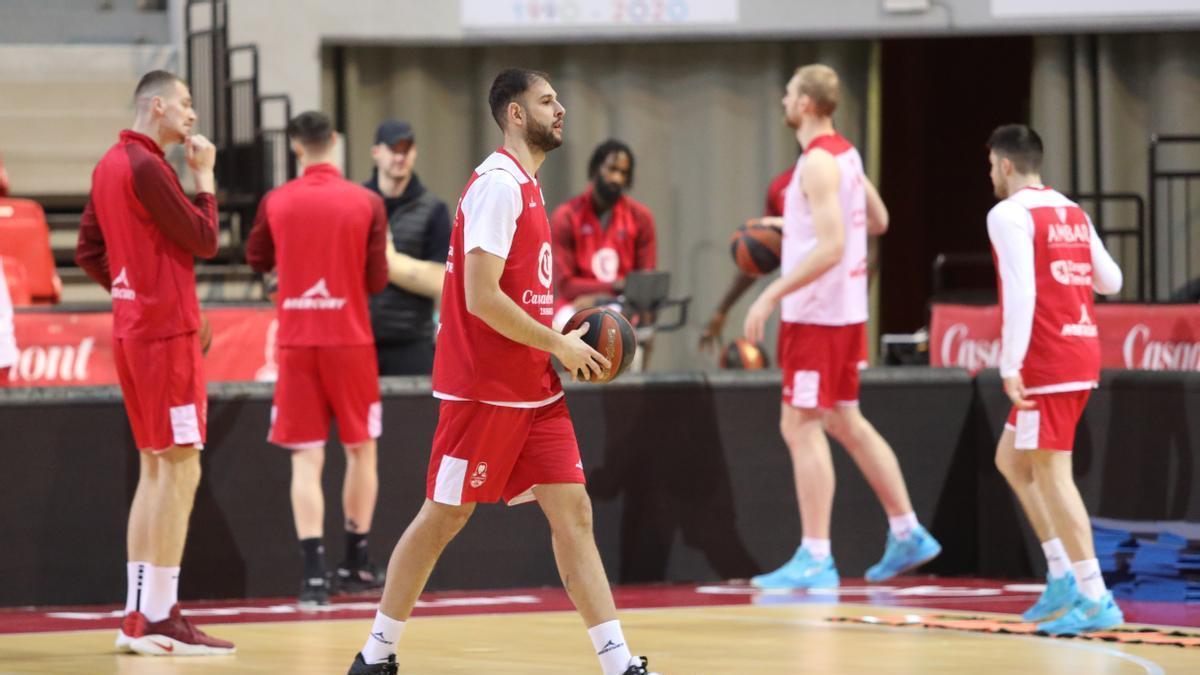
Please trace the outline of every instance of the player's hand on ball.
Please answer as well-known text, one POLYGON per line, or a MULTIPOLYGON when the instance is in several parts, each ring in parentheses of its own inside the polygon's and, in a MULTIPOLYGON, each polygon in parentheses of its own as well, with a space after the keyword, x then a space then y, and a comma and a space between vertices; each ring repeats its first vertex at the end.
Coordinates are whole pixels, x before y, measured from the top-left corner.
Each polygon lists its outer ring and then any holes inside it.
POLYGON ((1037 406, 1034 402, 1026 398, 1026 390, 1023 383, 1023 379, 1018 373, 1018 375, 1002 379, 1005 392, 1018 410, 1027 410, 1032 409, 1037 406))
POLYGON ((197 134, 188 137, 185 143, 186 158, 189 168, 196 172, 212 171, 215 165, 216 150, 215 145, 204 136, 197 134))
POLYGON ((762 343, 765 331, 765 326, 775 308, 775 304, 771 299, 768 293, 764 292, 756 300, 748 312, 744 321, 743 336, 753 344, 762 343))
POLYGON ((600 377, 611 365, 610 361, 583 341, 582 336, 588 331, 588 325, 584 324, 572 331, 561 336, 560 346, 555 355, 566 369, 571 373, 573 381, 584 380, 590 380, 593 376, 600 377))

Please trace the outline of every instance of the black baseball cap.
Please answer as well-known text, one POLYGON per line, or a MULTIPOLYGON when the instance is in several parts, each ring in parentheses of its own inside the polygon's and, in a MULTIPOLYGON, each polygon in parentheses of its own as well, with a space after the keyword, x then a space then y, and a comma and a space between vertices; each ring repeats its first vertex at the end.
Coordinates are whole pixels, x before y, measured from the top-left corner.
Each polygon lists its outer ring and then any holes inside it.
POLYGON ((407 121, 403 121, 391 119, 383 122, 378 126, 375 137, 375 144, 382 144, 390 146, 402 141, 415 141, 415 136, 412 127, 407 121))

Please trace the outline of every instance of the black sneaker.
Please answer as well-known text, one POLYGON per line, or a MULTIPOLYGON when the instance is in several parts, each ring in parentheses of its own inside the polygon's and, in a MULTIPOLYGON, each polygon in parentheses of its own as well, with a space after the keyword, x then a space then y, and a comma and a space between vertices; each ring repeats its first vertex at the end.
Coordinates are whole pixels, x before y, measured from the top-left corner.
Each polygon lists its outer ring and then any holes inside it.
POLYGON ((345 561, 339 564, 336 570, 335 582, 339 592, 350 593, 357 593, 382 589, 385 581, 385 569, 368 561, 359 565, 351 565, 345 561))
POLYGON ((648 659, 643 656, 634 656, 626 671, 622 675, 660 675, 659 673, 655 673, 648 670, 648 659))
POLYGON ((356 656, 355 659, 348 672, 347 675, 398 675, 398 667, 395 655, 390 655, 386 662, 375 664, 366 664, 360 651, 356 656))
POLYGON ((304 579, 300 590, 298 604, 302 607, 308 607, 328 605, 330 597, 330 586, 328 580, 322 577, 304 579))

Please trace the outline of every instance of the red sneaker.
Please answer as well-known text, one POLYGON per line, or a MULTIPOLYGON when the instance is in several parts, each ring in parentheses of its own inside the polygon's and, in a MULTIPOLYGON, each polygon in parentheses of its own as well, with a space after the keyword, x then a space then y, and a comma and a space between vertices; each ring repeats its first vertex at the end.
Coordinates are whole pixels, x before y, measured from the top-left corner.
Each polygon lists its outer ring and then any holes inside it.
POLYGON ((115 646, 118 652, 128 653, 133 651, 131 647, 133 640, 143 636, 145 627, 148 623, 144 615, 141 612, 135 611, 127 614, 123 617, 115 644, 115 646))
POLYGON ((129 647, 138 654, 158 656, 181 655, 221 655, 235 653, 235 647, 233 643, 209 636, 183 617, 178 604, 172 606, 168 618, 162 621, 145 624, 141 636, 132 640, 129 647))

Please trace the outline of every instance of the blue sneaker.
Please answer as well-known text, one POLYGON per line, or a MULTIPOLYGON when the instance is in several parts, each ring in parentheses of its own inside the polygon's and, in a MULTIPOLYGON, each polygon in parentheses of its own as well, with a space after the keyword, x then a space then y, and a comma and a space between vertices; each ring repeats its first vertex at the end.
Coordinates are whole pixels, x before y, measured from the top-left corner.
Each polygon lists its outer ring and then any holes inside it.
POLYGON ((1072 608, 1078 591, 1074 575, 1069 572, 1060 577, 1054 577, 1047 573, 1047 583, 1045 589, 1036 603, 1022 614, 1022 619, 1026 622, 1043 623, 1055 617, 1072 608))
POLYGON ((751 585, 761 589, 788 589, 833 588, 839 586, 840 580, 831 555, 821 561, 814 560, 804 547, 798 547, 793 557, 780 568, 772 572, 753 577, 750 581, 751 585))
POLYGON ((1051 635, 1075 635, 1083 633, 1108 630, 1124 623, 1124 615, 1115 602, 1111 592, 1107 592, 1097 601, 1091 601, 1077 591, 1073 606, 1059 618, 1045 623, 1038 624, 1037 631, 1051 635))
POLYGON ((923 527, 919 525, 910 534, 908 538, 903 540, 897 539, 889 531, 884 555, 880 562, 869 568, 865 574, 866 581, 873 583, 884 581, 923 565, 938 556, 942 550, 940 543, 923 527))

